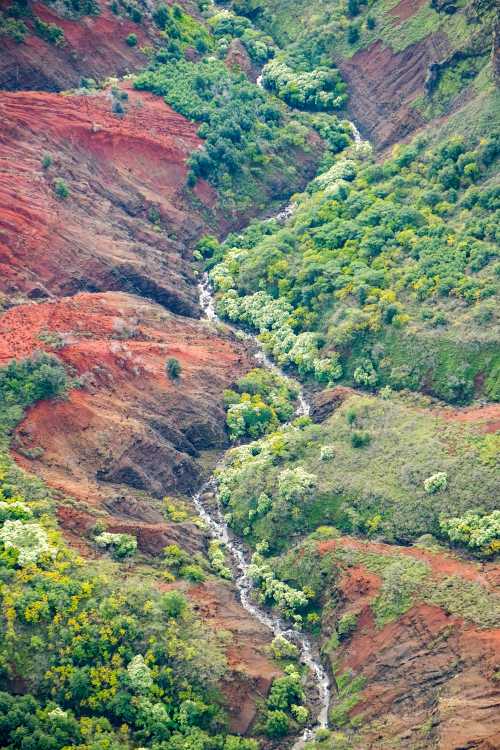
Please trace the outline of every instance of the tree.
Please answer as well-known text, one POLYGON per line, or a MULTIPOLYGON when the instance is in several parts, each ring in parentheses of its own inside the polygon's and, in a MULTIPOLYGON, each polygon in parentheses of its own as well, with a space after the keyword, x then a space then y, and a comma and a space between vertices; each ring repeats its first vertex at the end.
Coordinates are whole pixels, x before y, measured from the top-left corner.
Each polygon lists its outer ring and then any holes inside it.
POLYGON ((70 193, 69 189, 66 183, 63 179, 59 178, 55 180, 54 187, 54 191, 56 195, 59 199, 64 200, 68 198, 70 193))
POLYGON ((182 369, 181 365, 178 359, 173 357, 168 359, 165 366, 166 372, 168 376, 171 380, 175 380, 179 378, 181 373, 182 369))
POLYGON ((285 736, 289 730, 289 720, 285 712, 280 710, 275 711, 269 711, 267 714, 267 718, 265 724, 265 731, 268 737, 273 738, 277 738, 285 736))
POLYGON ((181 617, 187 607, 187 601, 185 596, 179 591, 175 590, 167 591, 161 598, 160 603, 161 608, 169 618, 177 619, 181 617))
POLYGON ((348 43, 352 45, 356 43, 359 39, 359 29, 356 25, 351 25, 348 27, 347 38, 348 43))

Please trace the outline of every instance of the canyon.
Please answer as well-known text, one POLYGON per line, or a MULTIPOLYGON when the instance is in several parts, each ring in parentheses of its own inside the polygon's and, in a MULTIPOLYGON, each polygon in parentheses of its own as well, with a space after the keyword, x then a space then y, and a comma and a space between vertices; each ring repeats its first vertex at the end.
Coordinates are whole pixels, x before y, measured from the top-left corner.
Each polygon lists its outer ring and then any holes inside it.
MULTIPOLYGON (((179 545, 192 557, 208 554, 210 530, 198 524, 192 505, 186 519, 175 522, 165 516, 164 497, 186 501, 198 491, 230 445, 223 393, 259 363, 254 342, 220 321, 204 318, 199 299, 200 262, 195 247, 204 234, 224 237, 256 218, 249 209, 227 211, 219 191, 206 179, 198 179, 192 190, 186 186, 191 155, 204 149, 198 122, 189 120, 152 93, 135 90, 130 74, 148 65, 148 49, 162 40, 148 13, 140 26, 99 1, 99 15, 70 16, 58 6, 35 2, 31 8, 41 20, 64 30, 65 45, 54 45, 35 35, 30 18, 26 22, 30 33, 22 44, 0 35, 0 367, 46 352, 60 359, 72 379, 66 397, 32 404, 12 434, 11 455, 19 468, 42 479, 54 494, 57 523, 68 546, 94 565, 104 557, 91 541, 96 522, 109 533, 135 536, 143 567, 156 565, 167 545, 179 545), (86 91, 80 86, 83 78, 111 79, 99 89, 86 91), (181 377, 173 379, 165 368, 170 357, 180 363, 181 377), (57 196, 59 180, 70 186, 67 200, 57 196), (132 47, 122 41, 132 33, 139 39, 132 47)), ((323 592, 324 618, 313 640, 332 679, 332 707, 340 701, 336 675, 349 672, 363 678, 361 693, 348 711, 348 732, 357 744, 332 747, 493 750, 500 746, 498 667, 500 627, 482 627, 423 599, 382 627, 376 623, 372 608, 383 579, 358 561, 343 566, 334 584, 323 592), (356 624, 331 659, 324 648, 340 617, 356 613, 356 624)), ((336 61, 350 92, 347 112, 380 155, 426 126, 426 120, 411 103, 425 91, 431 66, 454 52, 438 30, 398 53, 380 41, 336 61)), ((285 673, 270 651, 273 632, 243 607, 234 582, 212 576, 201 582, 158 582, 161 592, 182 591, 211 631, 229 633, 224 648, 229 668, 220 685, 233 734, 252 737, 274 680, 285 673)), ((499 594, 500 570, 494 562, 342 534, 338 539, 316 543, 320 558, 338 549, 391 556, 400 555, 426 561, 436 582, 456 577, 475 583, 493 596, 499 594)), ((449 407, 432 403, 433 418, 470 427, 482 435, 496 435, 500 418, 498 404, 449 407)), ((312 420, 320 425, 357 392, 352 386, 321 387, 308 383, 312 420)), ((304 190, 326 150, 319 136, 290 153, 304 164, 287 195, 304 190)), ((241 42, 232 40, 227 62, 256 79, 256 69, 241 42)), ((395 24, 411 18, 424 4, 404 1, 390 10, 395 24)), ((293 747, 294 737, 263 740, 263 750, 293 747)), ((287 176, 276 176, 277 194, 287 193, 287 176)), ((309 683, 309 707, 317 712, 317 696, 309 683)), ((200 21, 200 11, 188 4, 182 7, 200 21)), ((190 46, 186 55, 195 61, 200 53, 190 46)), ((471 100, 468 93, 447 115, 471 100)))

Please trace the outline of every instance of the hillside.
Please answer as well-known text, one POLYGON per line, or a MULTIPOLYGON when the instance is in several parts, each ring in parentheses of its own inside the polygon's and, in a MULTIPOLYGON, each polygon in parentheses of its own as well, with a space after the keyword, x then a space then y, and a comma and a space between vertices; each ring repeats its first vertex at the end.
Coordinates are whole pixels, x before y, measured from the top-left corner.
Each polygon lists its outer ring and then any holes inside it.
POLYGON ((0 0, 0 672, 0 747, 12 750, 496 750, 500 745, 500 590, 498 253, 500 206, 499 18, 491 0, 239 0, 168 3, 145 0, 0 0))

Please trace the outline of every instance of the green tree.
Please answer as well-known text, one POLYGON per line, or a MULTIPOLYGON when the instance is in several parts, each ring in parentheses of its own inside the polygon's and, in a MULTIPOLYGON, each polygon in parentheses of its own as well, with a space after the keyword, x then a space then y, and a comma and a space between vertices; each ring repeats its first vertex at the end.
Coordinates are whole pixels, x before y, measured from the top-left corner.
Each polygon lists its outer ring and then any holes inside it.
POLYGON ((173 357, 168 359, 165 366, 168 377, 172 380, 177 380, 180 376, 182 371, 182 367, 178 359, 173 357))

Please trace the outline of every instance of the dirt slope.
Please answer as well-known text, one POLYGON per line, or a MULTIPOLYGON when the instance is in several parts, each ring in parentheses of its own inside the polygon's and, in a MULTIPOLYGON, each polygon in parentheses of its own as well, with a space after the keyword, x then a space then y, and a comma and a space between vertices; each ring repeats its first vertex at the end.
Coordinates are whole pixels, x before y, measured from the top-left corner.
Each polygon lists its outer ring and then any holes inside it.
MULTIPOLYGON (((94 96, 68 96, 40 93, 0 93, 0 118, 3 122, 0 137, 0 291, 12 296, 18 293, 29 297, 60 296, 84 290, 125 290, 151 297, 178 313, 197 315, 196 295, 190 266, 188 245, 201 230, 203 223, 183 194, 187 155, 200 145, 195 126, 169 108, 160 98, 127 88, 126 115, 120 117, 112 112, 113 96, 109 90, 94 96), (70 195, 65 199, 58 198, 54 190, 61 178, 67 186, 70 195), (52 162, 45 170, 41 163, 45 153, 50 155, 52 162)), ((209 204, 213 199, 211 189, 202 183, 197 194, 209 204)))
MULTIPOLYGON (((483 629, 432 604, 417 601, 405 614, 383 626, 376 624, 371 606, 380 590, 381 579, 363 565, 356 563, 346 567, 336 587, 336 607, 326 624, 326 633, 343 614, 356 613, 357 619, 353 632, 343 640, 335 654, 335 674, 350 673, 364 679, 363 689, 349 712, 350 719, 359 722, 355 746, 368 750, 401 747, 410 750, 462 750, 466 748, 493 750, 500 745, 498 714, 500 703, 500 687, 496 678, 500 648, 500 629, 483 629)), ((337 548, 391 556, 406 555, 427 563, 435 583, 451 576, 476 583, 489 592, 499 592, 500 568, 490 564, 483 566, 421 549, 397 547, 343 537, 338 540, 320 543, 319 548, 323 555, 337 548)))
MULTIPOLYGON (((21 44, 6 36, 0 38, 2 49, 0 56, 0 89, 15 90, 38 90, 59 91, 77 87, 82 77, 100 79, 110 76, 120 76, 144 66, 146 58, 139 48, 152 42, 156 37, 156 31, 147 23, 139 24, 113 14, 106 3, 99 2, 100 11, 99 15, 76 18, 64 18, 46 4, 35 2, 33 6, 33 13, 44 22, 55 24, 64 31, 65 45, 54 45, 33 33, 33 23, 29 18, 24 20, 30 31, 21 44), (137 34, 138 44, 134 47, 127 45, 125 39, 131 33, 137 34)), ((0 0, 0 10, 4 10, 11 5, 10 0, 0 0)))
MULTIPOLYGON (((57 402, 41 402, 32 409, 19 427, 15 444, 19 461, 29 470, 38 474, 62 493, 78 499, 82 510, 105 512, 109 522, 127 524, 131 527, 155 524, 163 519, 152 499, 176 492, 190 492, 198 484, 201 469, 197 460, 200 450, 225 446, 227 439, 224 429, 223 390, 252 365, 245 351, 235 339, 216 333, 210 324, 171 315, 157 305, 123 293, 81 294, 54 302, 34 303, 13 308, 0 317, 0 366, 14 357, 26 357, 38 349, 54 350, 48 342, 53 341, 58 355, 79 380, 80 387, 71 390, 67 399, 57 402), (165 374, 165 363, 169 357, 178 358, 182 368, 181 376, 175 383, 165 374)), ((159 552, 166 542, 150 542, 151 552, 159 552)), ((63 525, 70 525, 71 513, 61 518, 63 525)), ((148 551, 147 533, 142 547, 148 551)))

